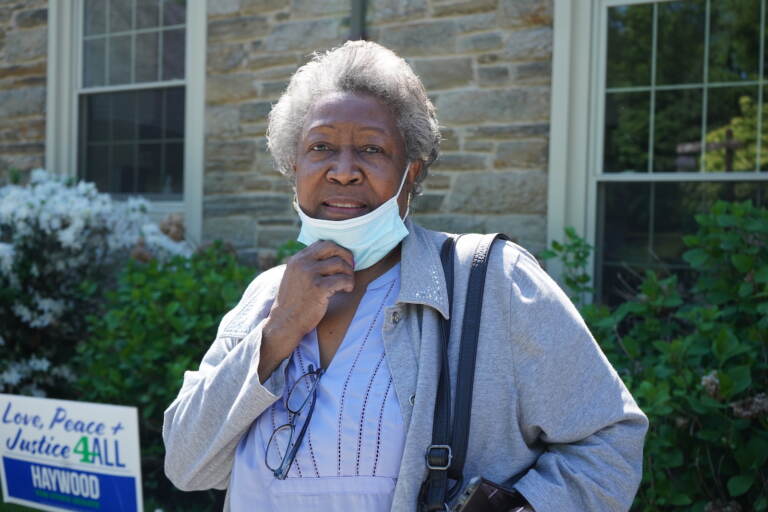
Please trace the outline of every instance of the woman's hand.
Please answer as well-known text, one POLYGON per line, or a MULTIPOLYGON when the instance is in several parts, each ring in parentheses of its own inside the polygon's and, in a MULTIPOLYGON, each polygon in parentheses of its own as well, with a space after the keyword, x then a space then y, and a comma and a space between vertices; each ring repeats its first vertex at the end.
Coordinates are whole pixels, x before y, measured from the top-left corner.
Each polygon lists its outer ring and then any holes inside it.
POLYGON ((277 295, 263 329, 259 368, 259 379, 264 382, 281 361, 291 354, 305 334, 315 328, 325 316, 331 297, 339 291, 352 292, 354 288, 354 265, 352 253, 334 242, 326 241, 319 241, 298 252, 289 259, 277 295))

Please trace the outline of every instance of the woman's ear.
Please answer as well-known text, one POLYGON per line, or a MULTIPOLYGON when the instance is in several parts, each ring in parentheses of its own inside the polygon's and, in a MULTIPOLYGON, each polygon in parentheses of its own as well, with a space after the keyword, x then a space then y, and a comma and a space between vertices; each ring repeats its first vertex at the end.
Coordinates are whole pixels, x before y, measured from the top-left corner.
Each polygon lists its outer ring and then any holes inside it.
POLYGON ((409 186, 409 190, 413 190, 416 184, 416 179, 420 176, 423 166, 423 160, 411 160, 410 165, 408 171, 409 175, 407 179, 409 186))

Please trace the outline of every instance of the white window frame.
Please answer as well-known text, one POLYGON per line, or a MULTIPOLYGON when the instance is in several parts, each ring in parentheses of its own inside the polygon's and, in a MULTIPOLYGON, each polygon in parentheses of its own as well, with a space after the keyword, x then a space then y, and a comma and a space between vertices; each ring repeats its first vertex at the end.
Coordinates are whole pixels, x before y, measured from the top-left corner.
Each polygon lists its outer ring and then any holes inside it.
MULTIPOLYGON (((691 173, 601 173, 604 140, 602 126, 604 118, 607 26, 607 8, 618 5, 653 3, 673 0, 554 0, 554 22, 553 63, 547 223, 547 243, 564 240, 564 228, 571 226, 591 244, 595 246, 597 235, 598 187, 600 183, 625 182, 755 181, 767 181, 767 172, 691 173)), ((561 277, 564 270, 558 262, 548 262, 548 269, 557 278, 561 277)), ((588 272, 594 276, 595 256, 593 252, 588 265, 588 272)))
MULTIPOLYGON (((48 0, 48 61, 45 165, 49 171, 77 178, 78 162, 78 98, 81 73, 81 26, 82 0, 66 1, 48 0)), ((182 201, 150 201, 150 216, 158 221, 169 213, 180 212, 184 215, 187 239, 194 244, 200 244, 202 239, 204 147, 205 83, 207 27, 205 0, 189 0, 187 4, 186 25, 185 79, 176 82, 185 86, 184 187, 182 201)), ((154 85, 174 85, 170 81, 154 85)))

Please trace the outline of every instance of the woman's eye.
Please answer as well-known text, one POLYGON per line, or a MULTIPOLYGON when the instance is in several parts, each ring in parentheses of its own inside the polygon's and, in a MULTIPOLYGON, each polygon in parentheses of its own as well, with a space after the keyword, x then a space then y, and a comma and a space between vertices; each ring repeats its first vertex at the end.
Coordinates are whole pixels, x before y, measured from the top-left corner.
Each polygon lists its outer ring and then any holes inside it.
POLYGON ((366 153, 381 153, 382 149, 376 146, 365 146, 362 150, 366 153))
POLYGON ((313 151, 327 151, 329 148, 327 144, 321 143, 316 143, 318 144, 314 144, 309 148, 313 151))

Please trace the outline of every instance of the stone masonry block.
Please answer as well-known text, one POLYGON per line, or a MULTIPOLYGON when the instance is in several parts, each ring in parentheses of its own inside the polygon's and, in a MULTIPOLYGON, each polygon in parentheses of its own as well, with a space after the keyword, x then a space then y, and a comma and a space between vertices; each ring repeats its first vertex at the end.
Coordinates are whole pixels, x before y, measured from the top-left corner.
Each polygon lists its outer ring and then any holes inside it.
MULTIPOLYGON (((259 14, 271 11, 279 10, 287 7, 289 3, 284 0, 241 0, 241 10, 246 13, 255 13, 259 14)), ((212 2, 216 0, 208 0, 212 2)))
POLYGON ((243 172, 207 172, 204 177, 204 192, 206 195, 213 194, 234 194, 255 191, 270 191, 272 188, 272 183, 273 179, 266 178, 257 173, 251 172, 241 173, 243 172))
POLYGON ((548 145, 546 140, 531 139, 529 140, 520 140, 500 142, 498 146, 496 158, 493 165, 497 168, 534 168, 545 169, 547 160, 547 151, 548 145))
POLYGON ((492 152, 494 145, 492 142, 481 140, 467 140, 464 144, 464 151, 483 152, 492 152))
POLYGON ((24 65, 15 65, 0 67, 0 79, 35 76, 40 77, 45 77, 47 67, 45 62, 40 61, 32 64, 24 65))
POLYGON ((508 67, 496 66, 492 66, 490 67, 482 67, 478 68, 478 82, 480 86, 497 86, 509 84, 510 73, 508 67))
POLYGON ((539 28, 527 29, 514 31, 510 33, 506 44, 506 48, 503 54, 505 59, 514 60, 524 60, 547 59, 551 58, 553 39, 553 35, 551 27, 541 27, 539 28))
POLYGON ((484 227, 483 231, 488 233, 497 232, 505 233, 530 252, 535 255, 546 248, 546 216, 542 214, 510 214, 508 215, 490 215, 484 218, 484 227))
POLYGON ((45 57, 47 53, 47 29, 45 27, 31 29, 15 30, 8 33, 6 39, 6 60, 9 62, 20 62, 45 57))
POLYGON ((265 40, 265 50, 274 52, 296 50, 314 50, 327 47, 342 42, 342 34, 341 19, 334 18, 307 21, 289 22, 275 25, 271 33, 265 40))
POLYGON ((267 122, 267 116, 271 110, 272 106, 270 102, 255 102, 253 103, 248 103, 240 105, 240 119, 244 122, 267 122))
POLYGON ((473 171, 481 171, 487 168, 486 159, 484 155, 461 153, 441 153, 436 161, 432 165, 433 169, 441 171, 450 170, 473 171))
POLYGON ((544 171, 535 170, 527 171, 469 173, 457 175, 452 191, 446 201, 448 210, 454 212, 484 214, 500 213, 505 214, 513 213, 522 214, 546 214, 547 175, 544 171))
POLYGON ((413 211, 424 212, 440 212, 445 196, 445 192, 437 193, 432 193, 426 192, 413 200, 412 203, 413 211))
POLYGON ((481 31, 486 31, 490 28, 496 27, 498 23, 496 12, 486 12, 486 13, 467 15, 456 18, 457 29, 459 33, 465 33, 481 31))
POLYGON ((207 99, 209 103, 214 104, 246 100, 258 97, 258 91, 254 84, 253 77, 249 74, 216 74, 207 76, 206 87, 207 99))
POLYGON ((326 16, 335 14, 338 15, 348 15, 352 6, 348 0, 290 0, 291 9, 294 19, 299 16, 303 18, 307 17, 326 16))
POLYGON ((442 93, 439 98, 437 106, 441 122, 446 123, 464 124, 499 121, 516 121, 546 119, 549 115, 549 96, 550 92, 548 88, 528 88, 524 89, 478 90, 459 91, 442 93))
POLYGON ((460 52, 481 52, 499 49, 502 47, 502 37, 500 33, 493 32, 489 33, 481 33, 458 37, 457 45, 460 52))
POLYGON ((236 13, 240 8, 240 0, 207 0, 207 13, 210 15, 223 15, 236 13))
POLYGON ((221 44, 211 43, 207 45, 207 58, 206 60, 208 71, 221 72, 231 71, 242 66, 247 61, 247 54, 243 45, 238 43, 232 44, 221 44))
POLYGON ((276 55, 266 54, 268 55, 255 54, 251 51, 246 65, 249 70, 258 70, 278 66, 291 66, 298 67, 298 58, 294 55, 276 55))
POLYGON ((489 125, 469 128, 465 137, 475 139, 509 139, 540 136, 544 136, 549 134, 550 128, 548 123, 538 123, 524 124, 496 125, 489 125))
POLYGON ((205 112, 205 120, 206 134, 215 138, 235 135, 240 132, 240 119, 238 107, 234 105, 223 105, 221 106, 209 106, 205 112))
POLYGON ((263 247, 277 249, 289 241, 294 241, 298 237, 299 227, 295 226, 296 227, 272 227, 268 228, 260 227, 257 233, 258 245, 259 247, 263 247))
POLYGON ((15 19, 16 27, 25 28, 35 27, 47 24, 47 9, 36 9, 32 10, 28 10, 17 12, 15 19))
POLYGON ((255 245, 256 241, 256 224, 251 216, 247 215, 214 216, 204 216, 203 221, 203 241, 208 242, 215 240, 220 240, 228 242, 237 248, 242 247, 251 247, 255 245))
POLYGON ((247 39, 251 40, 257 37, 268 34, 269 26, 266 18, 261 16, 239 16, 237 17, 213 20, 208 23, 208 41, 211 42, 224 40, 247 39))
POLYGON ((448 214, 439 214, 424 212, 420 214, 417 210, 414 215, 414 219, 422 226, 428 229, 453 233, 484 232, 484 220, 482 216, 476 215, 448 214))
POLYGON ((472 63, 470 58, 448 58, 446 59, 412 60, 411 64, 415 72, 421 79, 426 89, 430 91, 435 90, 452 88, 469 84, 472 80, 472 63))
POLYGON ((217 171, 249 170, 256 154, 256 146, 255 142, 251 140, 233 141, 220 141, 208 140, 206 146, 206 169, 217 171))
POLYGON ((243 194, 212 195, 204 198, 204 215, 219 216, 248 214, 257 217, 289 215, 292 210, 290 198, 284 195, 271 195, 260 193, 248 193, 243 194))
POLYGON ((403 56, 431 56, 455 53, 457 28, 455 22, 448 20, 442 21, 426 22, 389 27, 381 32, 380 43, 403 56))
POLYGON ((551 61, 541 61, 537 62, 511 64, 513 82, 519 84, 541 84, 543 85, 551 83, 551 61))
POLYGON ((10 117, 38 114, 42 115, 45 106, 46 92, 45 87, 31 87, 6 90, 0 90, 0 119, 6 119, 10 117))
POLYGON ((427 12, 427 0, 378 0, 368 5, 367 16, 368 20, 373 23, 399 21, 397 20, 411 20, 423 17, 427 12))
POLYGON ((454 3, 444 4, 437 4, 433 6, 433 13, 435 17, 446 16, 473 14, 480 12, 495 11, 498 4, 498 0, 465 0, 454 3))
POLYGON ((499 13, 499 18, 502 26, 512 28, 540 25, 552 25, 552 0, 500 0, 499 13))
POLYGON ((451 174, 447 173, 433 172, 433 169, 430 168, 428 174, 426 178, 423 182, 423 187, 428 190, 433 190, 440 189, 438 190, 446 189, 450 188, 451 184, 451 174))
POLYGON ((441 128, 441 134, 440 151, 452 151, 459 150, 459 136, 457 131, 449 128, 441 128))

